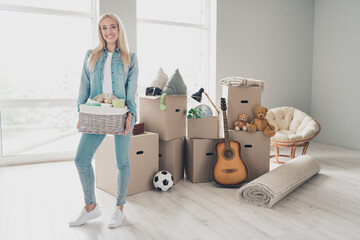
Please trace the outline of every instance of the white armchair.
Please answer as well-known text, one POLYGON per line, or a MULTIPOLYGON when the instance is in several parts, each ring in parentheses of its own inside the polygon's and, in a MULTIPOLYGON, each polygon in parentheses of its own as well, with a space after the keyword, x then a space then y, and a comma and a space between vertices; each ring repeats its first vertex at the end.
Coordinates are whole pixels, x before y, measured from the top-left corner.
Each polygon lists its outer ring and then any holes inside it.
POLYGON ((303 147, 302 155, 305 155, 309 145, 309 141, 320 133, 321 128, 320 123, 305 113, 295 108, 291 107, 277 107, 269 110, 266 117, 270 124, 274 125, 276 133, 270 140, 270 144, 274 147, 275 155, 271 155, 270 158, 275 157, 277 163, 285 163, 279 161, 278 157, 280 156, 294 158, 295 156, 295 152, 297 147, 303 147), (291 155, 279 155, 279 147, 285 147, 291 149, 291 155))

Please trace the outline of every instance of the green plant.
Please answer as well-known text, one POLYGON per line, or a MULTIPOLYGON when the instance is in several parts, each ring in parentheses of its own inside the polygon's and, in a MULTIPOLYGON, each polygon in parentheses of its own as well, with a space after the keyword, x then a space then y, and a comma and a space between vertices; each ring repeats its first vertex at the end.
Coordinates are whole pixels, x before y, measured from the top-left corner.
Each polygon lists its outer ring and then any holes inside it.
POLYGON ((187 118, 201 118, 201 113, 202 109, 196 109, 192 108, 188 110, 188 113, 187 118))

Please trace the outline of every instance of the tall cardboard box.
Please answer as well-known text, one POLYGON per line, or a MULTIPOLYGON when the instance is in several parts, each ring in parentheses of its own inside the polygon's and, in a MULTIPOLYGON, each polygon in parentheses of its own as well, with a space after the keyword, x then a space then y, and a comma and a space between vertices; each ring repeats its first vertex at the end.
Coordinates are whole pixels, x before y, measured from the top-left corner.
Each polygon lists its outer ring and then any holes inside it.
POLYGON ((220 117, 218 118, 191 118, 187 119, 187 137, 190 138, 195 138, 214 139, 218 139, 220 136, 220 117))
POLYGON ((205 182, 209 182, 213 181, 211 172, 215 159, 215 144, 221 139, 192 139, 186 138, 186 160, 185 164, 186 172, 186 178, 195 183, 205 182))
POLYGON ((182 179, 184 178, 184 172, 185 150, 185 137, 167 141, 159 141, 159 170, 166 170, 170 172, 173 176, 174 180, 174 184, 178 183, 182 179))
POLYGON ((160 110, 160 96, 154 96, 140 97, 139 100, 140 118, 140 122, 144 122, 145 131, 147 131, 159 133, 160 140, 166 141, 186 136, 186 119, 187 99, 187 95, 167 95, 164 99, 164 104, 166 104, 166 110, 160 110))
POLYGON ((238 141, 241 146, 241 157, 247 166, 248 170, 248 175, 247 182, 251 181, 256 178, 268 172, 270 164, 270 138, 264 135, 264 133, 259 131, 253 133, 245 131, 241 131, 229 130, 229 136, 230 140, 238 141))
POLYGON ((238 121, 239 114, 244 113, 249 115, 250 122, 254 117, 253 110, 252 112, 252 107, 257 105, 261 105, 261 94, 262 92, 261 87, 240 87, 230 86, 226 88, 228 88, 227 110, 228 125, 229 129, 235 129, 235 122, 238 121))
MULTIPOLYGON (((129 149, 130 171, 130 179, 127 196, 150 190, 154 188, 152 180, 154 175, 159 171, 158 151, 159 137, 157 133, 146 132, 142 134, 132 136, 129 149)), ((107 135, 99 147, 95 154, 96 187, 97 187, 117 197, 117 171, 114 144, 114 135, 107 135)))

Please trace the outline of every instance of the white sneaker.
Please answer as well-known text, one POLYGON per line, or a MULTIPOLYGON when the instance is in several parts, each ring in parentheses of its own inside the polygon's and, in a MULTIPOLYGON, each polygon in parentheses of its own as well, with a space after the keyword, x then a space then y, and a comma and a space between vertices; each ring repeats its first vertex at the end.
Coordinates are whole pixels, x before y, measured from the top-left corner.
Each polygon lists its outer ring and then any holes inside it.
POLYGON ((89 212, 87 212, 85 208, 83 208, 79 216, 75 219, 69 222, 69 226, 71 226, 73 227, 82 225, 93 219, 97 218, 97 217, 101 216, 102 213, 100 209, 99 205, 96 205, 94 209, 89 212))
POLYGON ((111 228, 119 227, 122 223, 125 217, 125 214, 118 208, 120 207, 116 207, 116 209, 111 218, 109 222, 108 227, 111 228))

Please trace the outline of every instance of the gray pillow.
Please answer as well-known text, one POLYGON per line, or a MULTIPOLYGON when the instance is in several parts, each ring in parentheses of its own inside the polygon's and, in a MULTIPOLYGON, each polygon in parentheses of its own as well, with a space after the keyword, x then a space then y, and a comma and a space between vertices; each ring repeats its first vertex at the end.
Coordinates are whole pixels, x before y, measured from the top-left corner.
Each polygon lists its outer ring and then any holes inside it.
POLYGON ((165 93, 169 95, 186 95, 187 91, 187 88, 180 73, 178 69, 176 69, 175 73, 170 77, 168 81, 163 90, 163 93, 165 93))

